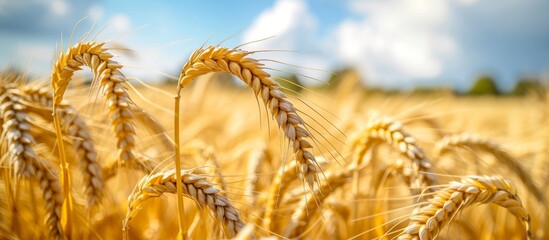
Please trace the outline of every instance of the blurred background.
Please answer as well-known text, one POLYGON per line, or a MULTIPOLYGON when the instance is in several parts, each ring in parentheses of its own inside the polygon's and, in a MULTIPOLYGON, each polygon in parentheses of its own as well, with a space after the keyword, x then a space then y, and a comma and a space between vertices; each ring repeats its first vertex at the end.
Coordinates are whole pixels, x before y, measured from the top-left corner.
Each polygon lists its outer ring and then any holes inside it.
POLYGON ((98 41, 113 40, 112 46, 120 48, 118 61, 126 65, 125 74, 153 83, 169 82, 169 76, 177 77, 179 70, 191 52, 205 43, 215 45, 223 41, 224 46, 233 47, 246 43, 242 48, 248 50, 284 50, 261 53, 261 57, 301 66, 297 68, 281 64, 273 63, 283 76, 306 85, 318 85, 320 81, 332 81, 342 72, 357 72, 364 86, 382 91, 432 91, 443 90, 463 94, 520 95, 526 88, 537 88, 549 80, 549 1, 535 0, 513 0, 487 1, 465 0, 412 1, 389 0, 378 1, 338 0, 319 0, 315 1, 297 0, 243 1, 114 1, 22 0, 16 1, 0 0, 0 67, 20 69, 31 74, 33 78, 48 78, 55 53, 68 47, 70 36, 74 29, 73 43, 93 27, 91 38, 99 32, 98 41))

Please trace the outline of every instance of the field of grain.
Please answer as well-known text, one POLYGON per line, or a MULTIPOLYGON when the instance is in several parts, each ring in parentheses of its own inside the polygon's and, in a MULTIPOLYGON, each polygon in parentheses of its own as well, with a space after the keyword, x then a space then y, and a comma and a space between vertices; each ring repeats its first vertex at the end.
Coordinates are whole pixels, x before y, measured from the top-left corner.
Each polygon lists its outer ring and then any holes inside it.
POLYGON ((261 66, 270 62, 255 62, 252 54, 236 49, 205 47, 191 55, 177 83, 151 86, 141 84, 125 76, 123 63, 117 63, 110 50, 102 44, 80 42, 56 59, 51 78, 33 82, 19 74, 5 72, 0 78, 2 126, 2 173, 0 177, 0 233, 3 239, 176 239, 446 239, 548 239, 549 227, 547 220, 546 191, 549 135, 548 102, 536 96, 516 97, 459 97, 449 93, 419 94, 387 94, 367 92, 356 73, 347 72, 336 86, 291 91, 278 86, 283 80, 271 77, 261 66), (91 87, 82 83, 83 72, 95 75, 91 87))

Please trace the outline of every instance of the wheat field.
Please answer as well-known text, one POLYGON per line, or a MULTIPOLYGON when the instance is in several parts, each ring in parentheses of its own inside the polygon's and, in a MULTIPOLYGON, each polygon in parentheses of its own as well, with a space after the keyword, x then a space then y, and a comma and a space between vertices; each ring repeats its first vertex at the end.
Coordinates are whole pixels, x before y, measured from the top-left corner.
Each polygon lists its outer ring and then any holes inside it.
POLYGON ((548 179, 549 133, 548 100, 535 95, 523 97, 462 97, 446 92, 431 94, 386 94, 367 91, 356 72, 347 72, 338 76, 340 83, 327 87, 302 88, 299 92, 284 86, 285 79, 270 76, 269 62, 255 60, 253 52, 216 46, 198 48, 182 67, 177 83, 149 86, 124 75, 124 64, 116 62, 116 52, 103 43, 82 41, 61 52, 53 62, 51 78, 33 81, 21 73, 4 71, 0 77, 2 128, 2 173, 0 177, 0 234, 2 239, 382 239, 549 239, 545 184, 548 179), (92 83, 88 86, 85 73, 92 74, 92 83))

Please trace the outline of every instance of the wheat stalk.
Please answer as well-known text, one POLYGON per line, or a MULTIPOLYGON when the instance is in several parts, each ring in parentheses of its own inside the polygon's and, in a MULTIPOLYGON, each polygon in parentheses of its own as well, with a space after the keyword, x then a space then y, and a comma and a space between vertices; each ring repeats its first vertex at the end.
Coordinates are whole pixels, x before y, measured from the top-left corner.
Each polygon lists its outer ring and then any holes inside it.
MULTIPOLYGON (((205 177, 194 174, 190 171, 184 169, 181 174, 182 191, 183 195, 196 201, 200 207, 207 207, 212 211, 214 218, 225 228, 227 237, 235 237, 245 225, 240 218, 238 211, 231 203, 230 200, 220 194, 220 190, 214 187, 212 183, 208 182, 205 177)), ((159 173, 142 178, 137 185, 134 191, 128 198, 128 209, 124 223, 126 230, 130 220, 135 217, 143 202, 150 198, 158 197, 165 193, 176 193, 176 178, 174 169, 168 171, 159 173)))
POLYGON ((482 136, 466 133, 461 133, 448 136, 445 137, 436 143, 435 147, 437 155, 441 155, 453 149, 451 148, 467 148, 478 149, 493 154, 497 161, 504 165, 518 176, 520 180, 529 191, 529 192, 533 194, 537 201, 544 205, 545 203, 545 197, 543 193, 530 176, 530 174, 515 158, 496 142, 486 138, 480 137, 482 136))
POLYGON ((423 240, 436 238, 439 232, 461 211, 466 207, 476 204, 494 203, 508 209, 514 215, 524 224, 528 240, 533 236, 530 230, 530 217, 523 206, 519 197, 510 182, 500 177, 478 176, 470 176, 462 178, 461 182, 450 182, 449 187, 437 191, 427 206, 423 207, 411 216, 409 225, 403 231, 398 239, 419 239, 423 240))

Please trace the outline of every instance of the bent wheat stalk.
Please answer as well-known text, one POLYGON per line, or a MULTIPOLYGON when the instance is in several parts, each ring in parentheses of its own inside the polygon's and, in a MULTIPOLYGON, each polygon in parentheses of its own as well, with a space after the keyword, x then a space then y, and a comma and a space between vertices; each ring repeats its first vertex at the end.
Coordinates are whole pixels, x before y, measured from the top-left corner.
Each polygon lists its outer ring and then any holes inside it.
POLYGON ((543 193, 530 176, 530 174, 515 158, 496 142, 480 136, 467 133, 461 133, 448 136, 445 137, 436 143, 436 153, 439 155, 449 152, 453 148, 469 148, 482 150, 493 155, 497 161, 504 165, 513 172, 514 172, 527 189, 533 194, 537 201, 543 205, 545 205, 545 197, 543 193))
POLYGON ((423 207, 411 216, 409 225, 404 230, 398 239, 419 239, 424 240, 436 238, 440 231, 461 211, 466 207, 476 204, 494 203, 508 209, 514 215, 523 223, 526 231, 526 236, 529 240, 532 236, 530 229, 530 217, 526 209, 522 206, 522 202, 510 182, 500 177, 478 176, 470 176, 462 179, 461 182, 450 182, 449 187, 437 191, 427 206, 423 207))
MULTIPOLYGON (((236 236, 245 225, 241 219, 237 209, 231 204, 230 200, 220 194, 220 190, 214 187, 214 185, 206 180, 206 178, 192 173, 192 171, 184 170, 181 173, 181 182, 183 186, 182 191, 183 195, 196 201, 200 207, 208 207, 212 212, 215 219, 222 225, 228 238, 236 236)), ((147 176, 141 179, 134 191, 128 198, 128 209, 124 223, 124 228, 127 229, 129 221, 136 216, 143 202, 150 198, 158 197, 166 193, 176 193, 176 178, 174 169, 169 171, 158 173, 151 176, 147 176)))

